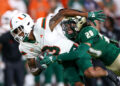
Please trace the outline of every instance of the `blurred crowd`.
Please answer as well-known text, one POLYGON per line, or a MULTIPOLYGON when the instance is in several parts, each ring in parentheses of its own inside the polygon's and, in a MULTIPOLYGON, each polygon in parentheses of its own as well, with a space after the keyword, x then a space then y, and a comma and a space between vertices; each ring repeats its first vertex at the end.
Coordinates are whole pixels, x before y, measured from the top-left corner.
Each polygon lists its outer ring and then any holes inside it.
MULTIPOLYGON (((96 21, 97 25, 97 26, 92 25, 97 28, 101 33, 109 38, 119 41, 120 41, 120 4, 119 6, 120 0, 0 0, 0 44, 0 86, 44 86, 43 84, 45 84, 46 78, 46 72, 50 72, 51 71, 47 71, 39 76, 35 77, 30 74, 27 67, 25 58, 24 58, 20 55, 19 54, 18 47, 18 43, 14 41, 15 40, 11 37, 9 32, 10 28, 9 24, 12 17, 16 12, 24 12, 29 14, 33 19, 35 21, 40 17, 45 17, 51 13, 56 13, 60 10, 59 9, 65 8, 69 8, 78 10, 83 11, 88 11, 103 10, 107 17, 104 23, 103 23, 96 21), (9 85, 12 84, 14 85, 9 85)), ((92 84, 88 86, 107 86, 108 84, 107 85, 103 84, 104 82, 104 80, 100 78, 96 80, 89 80, 90 84, 91 82, 92 84)), ((55 83, 52 85, 57 86, 64 86, 61 84, 62 85, 58 85, 54 84, 58 81, 55 79, 55 75, 52 71, 53 76, 52 75, 49 77, 52 77, 47 83, 55 83)), ((55 68, 53 67, 49 70, 53 70, 55 68)), ((46 86, 52 86, 48 84, 47 84, 46 86)), ((111 84, 110 84, 109 86, 115 86, 111 84)))

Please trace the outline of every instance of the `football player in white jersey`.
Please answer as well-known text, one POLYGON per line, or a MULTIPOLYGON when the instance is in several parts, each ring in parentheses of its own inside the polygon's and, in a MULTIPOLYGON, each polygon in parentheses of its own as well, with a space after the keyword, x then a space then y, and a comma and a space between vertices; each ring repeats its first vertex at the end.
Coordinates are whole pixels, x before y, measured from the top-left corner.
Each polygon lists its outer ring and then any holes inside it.
MULTIPOLYGON (((28 64, 31 72, 32 74, 37 75, 41 73, 44 68, 36 61, 37 57, 39 57, 43 53, 41 52, 48 51, 50 53, 52 53, 54 55, 58 55, 64 53, 69 52, 72 47, 74 44, 75 43, 69 40, 59 31, 56 30, 61 30, 56 28, 61 28, 59 24, 56 27, 57 22, 54 21, 58 18, 51 20, 53 21, 49 20, 52 18, 50 16, 46 18, 41 18, 36 21, 35 25, 33 21, 28 14, 21 13, 19 14, 14 16, 10 22, 11 29, 11 33, 16 40, 20 43, 19 48, 21 52, 27 59, 28 64), (53 32, 50 31, 53 30, 54 27, 55 28, 53 32)), ((80 12, 75 10, 65 9, 64 9, 60 11, 61 15, 63 15, 63 18, 60 18, 59 21, 61 21, 64 17, 69 16, 83 16, 87 17, 92 20, 95 21, 93 20, 97 17, 95 16, 99 17, 99 12, 98 14, 90 15, 94 13, 93 12, 91 13, 80 12), (89 13, 89 18, 88 16, 89 13)), ((101 16, 100 17, 101 19, 101 16)))

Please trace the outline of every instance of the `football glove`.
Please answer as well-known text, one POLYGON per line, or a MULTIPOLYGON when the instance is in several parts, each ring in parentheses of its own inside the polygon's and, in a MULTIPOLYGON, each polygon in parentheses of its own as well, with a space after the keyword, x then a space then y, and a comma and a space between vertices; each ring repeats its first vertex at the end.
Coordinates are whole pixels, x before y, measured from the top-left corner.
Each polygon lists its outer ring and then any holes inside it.
POLYGON ((101 13, 104 11, 100 10, 98 11, 92 12, 88 12, 88 19, 92 22, 94 22, 93 23, 96 27, 96 22, 95 24, 94 20, 97 20, 102 22, 106 21, 104 20, 106 17, 104 13, 101 13))
POLYGON ((49 65, 52 63, 57 61, 57 57, 50 54, 47 55, 47 53, 44 54, 44 59, 40 61, 40 64, 44 64, 49 65))
POLYGON ((36 65, 38 68, 42 68, 44 71, 47 67, 47 65, 45 64, 40 64, 40 63, 42 60, 43 59, 38 56, 36 59, 36 65))
POLYGON ((35 59, 35 61, 36 67, 34 68, 30 68, 30 72, 34 75, 36 76, 42 73, 42 71, 44 71, 47 67, 47 65, 45 64, 40 64, 40 59, 39 58, 35 59))

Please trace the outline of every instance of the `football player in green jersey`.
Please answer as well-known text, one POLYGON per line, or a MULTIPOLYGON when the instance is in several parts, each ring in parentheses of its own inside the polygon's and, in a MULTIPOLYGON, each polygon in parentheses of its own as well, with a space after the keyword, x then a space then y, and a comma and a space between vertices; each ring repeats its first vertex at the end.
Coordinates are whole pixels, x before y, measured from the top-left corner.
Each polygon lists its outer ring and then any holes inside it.
MULTIPOLYGON (((88 51, 91 56, 97 59, 100 59, 107 67, 108 68, 113 71, 119 71, 120 67, 120 61, 119 63, 120 55, 120 48, 119 48, 115 45, 117 44, 116 41, 111 40, 103 35, 99 33, 97 29, 88 24, 85 17, 80 17, 82 18, 78 18, 78 20, 74 21, 72 19, 72 23, 73 21, 75 26, 75 22, 78 22, 76 23, 76 27, 74 26, 71 28, 66 28, 62 29, 64 30, 66 36, 70 39, 78 43, 83 43, 89 46, 90 46, 89 51, 88 51)), ((71 24, 68 24, 64 25, 68 27, 71 24)), ((71 22, 71 19, 69 19, 69 22, 71 22)))
MULTIPOLYGON (((74 49, 78 48, 75 46, 73 46, 70 52, 69 51, 69 55, 68 53, 61 54, 57 56, 59 58, 57 59, 64 67, 64 77, 67 78, 68 82, 70 82, 71 86, 85 86, 82 84, 80 84, 85 82, 84 81, 84 80, 80 78, 80 77, 84 78, 84 74, 85 72, 87 76, 92 77, 97 77, 108 76, 108 71, 105 70, 100 67, 93 67, 91 60, 91 56, 87 53, 86 53, 82 56, 79 55, 82 53, 75 53, 79 51, 74 51, 74 49), (73 56, 77 56, 74 58, 78 58, 73 60, 72 60, 73 58, 73 56), (67 57, 71 58, 69 60, 67 59, 63 59, 67 57), (75 54, 77 55, 73 55, 74 54, 75 54), (77 59, 80 58, 82 59, 77 59), (82 82, 80 83, 78 82, 82 82)), ((41 61, 40 60, 41 65, 43 63, 48 65, 53 62, 55 62, 56 58, 52 59, 51 56, 54 57, 51 55, 44 55, 45 58, 41 61)), ((79 45, 79 49, 76 50, 78 50, 82 48, 83 45, 84 47, 84 43, 82 46, 82 43, 80 47, 79 45)), ((86 49, 88 49, 88 46, 86 46, 86 49)))
MULTIPOLYGON (((71 60, 72 60, 72 57, 78 57, 79 55, 79 52, 78 51, 74 52, 74 50, 73 53, 71 48, 71 50, 72 54, 69 55, 66 53, 63 55, 59 55, 58 58, 59 56, 62 57, 64 60, 63 65, 65 69, 64 72, 65 70, 65 77, 67 75, 68 80, 70 81, 73 86, 75 85, 73 84, 79 81, 81 81, 79 77, 79 75, 77 71, 76 70, 76 65, 74 65, 77 64, 77 68, 78 67, 83 71, 81 72, 85 72, 85 69, 87 73, 88 72, 89 72, 89 76, 92 77, 93 77, 107 76, 107 71, 104 70, 99 67, 93 68, 91 61, 91 59, 90 55, 86 53, 84 54, 83 53, 85 52, 80 52, 83 54, 83 56, 81 56, 79 57, 82 57, 83 58, 83 57, 84 56, 84 58, 85 59, 79 59, 79 61, 77 58, 77 61, 69 61, 65 61, 68 60, 63 58, 66 57, 68 55, 68 57, 71 57, 71 60), (73 76, 75 77, 72 76, 71 78, 71 74, 75 75, 73 76), (72 63, 76 63, 74 64, 72 63), (87 68, 88 70, 86 70, 87 68), (72 72, 69 72, 70 71, 72 72)), ((85 50, 88 50, 89 46, 88 47, 87 45, 85 50)), ((76 48, 74 46, 73 50, 76 48)), ((82 47, 82 43, 81 46, 78 47, 82 47)), ((46 63, 47 64, 50 62, 46 63)), ((47 59, 47 56, 46 57, 47 59)), ((83 77, 83 74, 82 75, 83 77)))
POLYGON ((74 41, 80 44, 83 43, 91 47, 89 48, 88 53, 93 57, 97 59, 99 59, 105 64, 107 68, 111 70, 117 74, 120 72, 120 66, 119 68, 120 64, 120 61, 119 63, 120 57, 120 48, 119 48, 116 46, 117 42, 109 39, 98 32, 98 30, 90 25, 91 24, 88 24, 85 17, 81 17, 77 19, 72 18, 74 19, 70 18, 67 22, 65 21, 61 24, 63 24, 63 30, 65 34, 69 39, 74 41))
MULTIPOLYGON (((69 56, 68 53, 64 54, 65 55, 62 54, 58 56, 57 56, 57 60, 63 60, 61 61, 65 60, 63 61, 71 60, 73 60, 78 57, 77 56, 78 54, 82 54, 80 56, 81 60, 79 60, 77 59, 76 63, 78 67, 80 67, 82 70, 82 72, 85 72, 83 73, 89 77, 99 77, 97 74, 97 76, 95 75, 99 72, 97 71, 101 72, 99 74, 101 73, 102 75, 103 72, 98 71, 102 69, 100 68, 95 68, 95 71, 94 69, 90 63, 89 65, 89 62, 87 62, 86 58, 85 60, 85 55, 87 55, 86 51, 89 49, 89 46, 83 43, 82 43, 80 47, 79 45, 79 48, 75 51, 77 52, 72 51, 74 52, 69 53, 69 56), (94 71, 94 73, 92 70, 92 74, 90 74, 91 72, 91 67, 94 71), (86 67, 86 65, 84 65, 84 63, 88 63, 86 67), (68 57, 70 58, 65 58, 68 57), (82 48, 82 52, 81 50, 82 48), (90 70, 87 70, 88 69, 90 70)), ((46 59, 44 59, 45 63, 48 64, 52 62, 53 60, 53 63, 56 59, 56 58, 52 58, 52 56, 46 56, 46 59)), ((76 31, 75 34, 71 34, 73 35, 69 34, 65 34, 72 37, 69 38, 73 37, 74 39, 74 35, 76 35, 76 31)), ((69 33, 72 33, 74 31, 69 31, 69 33)), ((67 28, 67 26, 62 26, 65 28, 67 28)), ((88 59, 89 56, 90 55, 86 56, 88 59)), ((72 24, 73 26, 74 28, 74 23, 72 24)), ((69 25, 68 27, 70 27, 69 25)), ((70 61, 72 62, 74 61, 70 61)), ((76 23, 75 24, 76 26, 76 23)))

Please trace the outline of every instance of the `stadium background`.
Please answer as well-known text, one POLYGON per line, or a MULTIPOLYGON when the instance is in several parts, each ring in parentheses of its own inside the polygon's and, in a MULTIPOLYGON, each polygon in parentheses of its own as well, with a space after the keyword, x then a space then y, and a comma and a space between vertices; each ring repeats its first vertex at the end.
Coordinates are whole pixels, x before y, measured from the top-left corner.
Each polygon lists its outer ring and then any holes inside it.
MULTIPOLYGON (((10 30, 9 23, 13 11, 16 10, 30 14, 30 15, 34 20, 35 21, 40 17, 45 17, 50 13, 56 10, 54 9, 57 8, 69 8, 76 9, 82 11, 93 11, 102 9, 107 16, 107 18, 105 22, 103 23, 101 23, 97 21, 96 20, 97 26, 92 25, 95 27, 103 34, 110 38, 114 39, 118 41, 120 41, 120 5, 120 0, 0 0, 0 36, 1 36, 6 33, 10 30)), ((24 86, 43 86, 45 79, 44 73, 37 77, 36 78, 30 74, 28 70, 24 70, 27 69, 27 65, 25 64, 24 65, 25 69, 24 67, 23 69, 25 73, 24 82, 24 86)), ((4 79, 4 70, 6 66, 5 62, 2 60, 4 59, 1 55, 0 58, 0 86, 4 86, 4 82, 5 84, 6 82, 4 79)), ((106 83, 104 79, 98 78, 99 79, 94 79, 89 81, 88 83, 92 83, 91 86, 115 86, 111 84, 112 85, 104 84, 106 83)), ((53 75, 52 82, 53 86, 57 86, 56 84, 56 80, 54 74, 53 75)), ((25 59, 21 57, 22 62, 25 63, 25 60, 25 59)), ((14 81, 14 83, 13 86, 16 86, 14 81)), ((0 52, 2 52, 2 49, 0 49, 0 52)), ((8 53, 7 51, 6 54, 8 53)))

